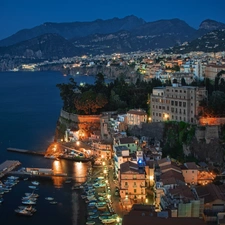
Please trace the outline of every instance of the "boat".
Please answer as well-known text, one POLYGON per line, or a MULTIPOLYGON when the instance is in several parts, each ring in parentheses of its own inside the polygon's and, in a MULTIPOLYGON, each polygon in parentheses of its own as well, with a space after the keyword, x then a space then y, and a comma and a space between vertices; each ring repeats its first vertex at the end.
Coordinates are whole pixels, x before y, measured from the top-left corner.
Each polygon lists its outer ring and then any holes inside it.
POLYGON ((55 201, 51 201, 48 203, 53 204, 57 204, 57 202, 55 201))
POLYGON ((95 223, 95 221, 88 221, 87 220, 86 225, 94 225, 95 223))
POLYGON ((103 218, 102 223, 107 224, 113 223, 117 220, 115 219, 109 218, 111 219, 104 219, 103 218))
POLYGON ((6 179, 15 180, 19 179, 20 178, 15 176, 11 176, 6 179))
POLYGON ((26 198, 27 197, 38 198, 40 196, 38 194, 32 193, 25 193, 26 198))
POLYGON ((0 204, 3 203, 4 199, 2 198, 0 198, 0 204))
POLYGON ((26 181, 28 180, 28 179, 27 177, 22 180, 26 181))
POLYGON ((36 212, 37 210, 33 207, 31 205, 29 206, 18 206, 19 209, 23 209, 27 211, 30 211, 32 213, 36 212))
POLYGON ((66 180, 65 183, 67 184, 71 183, 71 180, 66 180))
POLYGON ((24 209, 17 209, 14 211, 18 214, 27 216, 31 216, 34 215, 30 212, 24 209))
POLYGON ((36 189, 36 186, 27 186, 31 189, 36 189))
POLYGON ((33 185, 37 185, 35 186, 39 185, 39 182, 37 181, 33 181, 31 182, 33 185))
POLYGON ((45 200, 52 201, 55 199, 52 197, 46 197, 45 200))
POLYGON ((37 201, 37 198, 31 197, 22 197, 22 201, 30 200, 33 201, 37 201))
POLYGON ((97 219, 98 217, 98 215, 90 215, 90 218, 93 219, 97 219))
POLYGON ((107 204, 106 206, 106 202, 105 204, 96 203, 96 205, 95 205, 98 210, 102 210, 106 208, 107 204))
POLYGON ((27 200, 22 201, 23 204, 28 205, 33 205, 37 203, 34 201, 32 201, 29 199, 27 200))

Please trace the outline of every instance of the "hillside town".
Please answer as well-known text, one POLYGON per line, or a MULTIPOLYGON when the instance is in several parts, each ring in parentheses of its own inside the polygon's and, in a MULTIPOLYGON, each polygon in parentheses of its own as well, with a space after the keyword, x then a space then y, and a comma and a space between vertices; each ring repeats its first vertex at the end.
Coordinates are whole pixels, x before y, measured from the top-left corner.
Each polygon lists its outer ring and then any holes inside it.
MULTIPOLYGON (((149 100, 150 108, 150 116, 143 109, 132 109, 123 114, 115 112, 105 112, 98 116, 94 115, 88 115, 76 116, 61 109, 60 122, 64 120, 72 121, 78 124, 77 129, 72 129, 68 125, 62 140, 66 142, 75 142, 80 141, 89 144, 87 152, 95 158, 95 165, 105 165, 113 168, 113 178, 116 185, 113 195, 119 196, 119 205, 117 213, 123 216, 123 225, 140 223, 147 224, 154 222, 154 224, 172 224, 176 223, 183 224, 224 224, 225 208, 225 192, 223 163, 218 167, 210 158, 206 158, 202 161, 198 160, 184 160, 180 161, 176 158, 172 158, 169 154, 165 156, 162 150, 162 140, 163 126, 170 122, 178 124, 184 122, 196 127, 194 137, 201 143, 209 143, 219 139, 220 126, 224 124, 224 117, 199 117, 200 101, 207 97, 206 87, 189 86, 194 80, 198 81, 207 77, 212 80, 225 68, 225 61, 222 54, 203 54, 196 59, 196 54, 174 59, 172 55, 170 59, 163 58, 157 63, 149 57, 144 57, 141 62, 134 65, 138 69, 144 81, 156 77, 165 82, 170 78, 172 86, 154 87, 149 100), (132 135, 133 128, 138 130, 137 135, 132 135), (172 71, 174 67, 179 68, 179 72, 172 71), (148 125, 145 135, 141 135, 148 125), (95 128, 90 132, 89 127, 95 128)), ((183 153, 187 158, 190 153, 190 149, 183 147, 183 153)), ((124 61, 118 58, 119 66, 123 66, 124 61)), ((135 59, 129 62, 134 64, 135 59)))

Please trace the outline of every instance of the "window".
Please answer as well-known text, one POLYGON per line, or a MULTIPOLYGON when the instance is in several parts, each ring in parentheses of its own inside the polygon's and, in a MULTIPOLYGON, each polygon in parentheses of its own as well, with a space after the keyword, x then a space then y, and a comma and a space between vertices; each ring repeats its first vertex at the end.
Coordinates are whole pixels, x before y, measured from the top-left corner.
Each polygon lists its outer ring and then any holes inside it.
POLYGON ((182 106, 182 102, 179 102, 179 106, 181 107, 182 106))
POLYGON ((136 193, 136 189, 134 189, 134 193, 136 193))
POLYGON ((128 184, 128 182, 125 182, 125 186, 129 185, 128 184))
POLYGON ((175 102, 175 106, 178 106, 178 102, 176 100, 175 102))
POLYGON ((186 107, 186 102, 183 102, 183 107, 186 107))
POLYGON ((174 105, 174 101, 171 101, 171 105, 173 106, 174 105))
POLYGON ((133 175, 133 179, 136 179, 136 175, 133 175))

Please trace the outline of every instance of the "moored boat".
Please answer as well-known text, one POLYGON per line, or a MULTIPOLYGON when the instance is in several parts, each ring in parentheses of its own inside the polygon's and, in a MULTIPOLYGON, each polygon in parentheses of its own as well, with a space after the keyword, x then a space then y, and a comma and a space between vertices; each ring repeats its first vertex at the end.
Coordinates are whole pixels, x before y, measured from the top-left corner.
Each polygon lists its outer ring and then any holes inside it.
POLYGON ((37 185, 35 186, 39 185, 39 182, 37 181, 33 181, 31 182, 33 185, 37 185))
POLYGON ((107 224, 113 223, 117 220, 115 219, 109 218, 111 219, 104 219, 103 218, 102 223, 107 224))
POLYGON ((30 212, 24 209, 17 209, 14 211, 18 214, 27 216, 31 216, 34 215, 30 212))
POLYGON ((23 204, 28 205, 35 205, 37 203, 34 201, 32 201, 30 199, 22 201, 23 204))
POLYGON ((55 199, 52 197, 46 197, 45 199, 49 201, 53 201, 55 199))
POLYGON ((36 186, 31 186, 33 185, 27 187, 31 188, 29 189, 36 189, 36 186))
POLYGON ((87 220, 86 225, 94 225, 95 223, 95 221, 88 221, 87 220))

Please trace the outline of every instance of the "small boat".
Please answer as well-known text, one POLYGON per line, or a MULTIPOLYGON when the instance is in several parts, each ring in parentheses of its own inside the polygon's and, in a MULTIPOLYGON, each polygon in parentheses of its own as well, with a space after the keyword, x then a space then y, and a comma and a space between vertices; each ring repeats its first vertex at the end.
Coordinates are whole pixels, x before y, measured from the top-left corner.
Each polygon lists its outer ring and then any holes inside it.
POLYGON ((66 180, 65 183, 67 184, 71 183, 71 180, 66 180))
POLYGON ((28 180, 28 179, 27 177, 22 180, 26 181, 28 180))
POLYGON ((95 221, 88 221, 87 220, 86 225, 94 225, 95 223, 95 221))
POLYGON ((26 198, 27 197, 38 198, 40 196, 38 194, 32 193, 25 193, 26 198))
POLYGON ((24 209, 17 209, 14 211, 18 214, 27 216, 31 216, 34 215, 30 212, 24 209))
POLYGON ((27 186, 31 189, 36 189, 36 186, 27 186))
POLYGON ((53 204, 57 204, 57 202, 55 201, 51 201, 48 203, 55 205, 53 204))
POLYGON ((26 205, 33 205, 37 203, 34 201, 29 200, 25 200, 21 202, 26 205))
POLYGON ((15 180, 19 179, 20 178, 15 176, 11 176, 6 179, 15 180))
POLYGON ((2 198, 0 198, 0 204, 3 203, 4 199, 2 198))
POLYGON ((30 200, 33 201, 37 201, 37 198, 31 197, 22 197, 22 201, 30 200))
POLYGON ((52 201, 55 199, 52 197, 46 197, 45 200, 52 201))
POLYGON ((37 181, 33 181, 31 182, 33 185, 37 185, 35 186, 39 185, 39 182, 37 181))
POLYGON ((36 212, 37 210, 30 205, 31 206, 18 206, 19 209, 28 211, 32 213, 36 212))
POLYGON ((90 215, 90 218, 93 219, 94 219, 98 218, 98 215, 90 215))
POLYGON ((117 220, 115 219, 109 218, 111 219, 104 219, 103 218, 102 223, 107 224, 113 223, 117 220))

